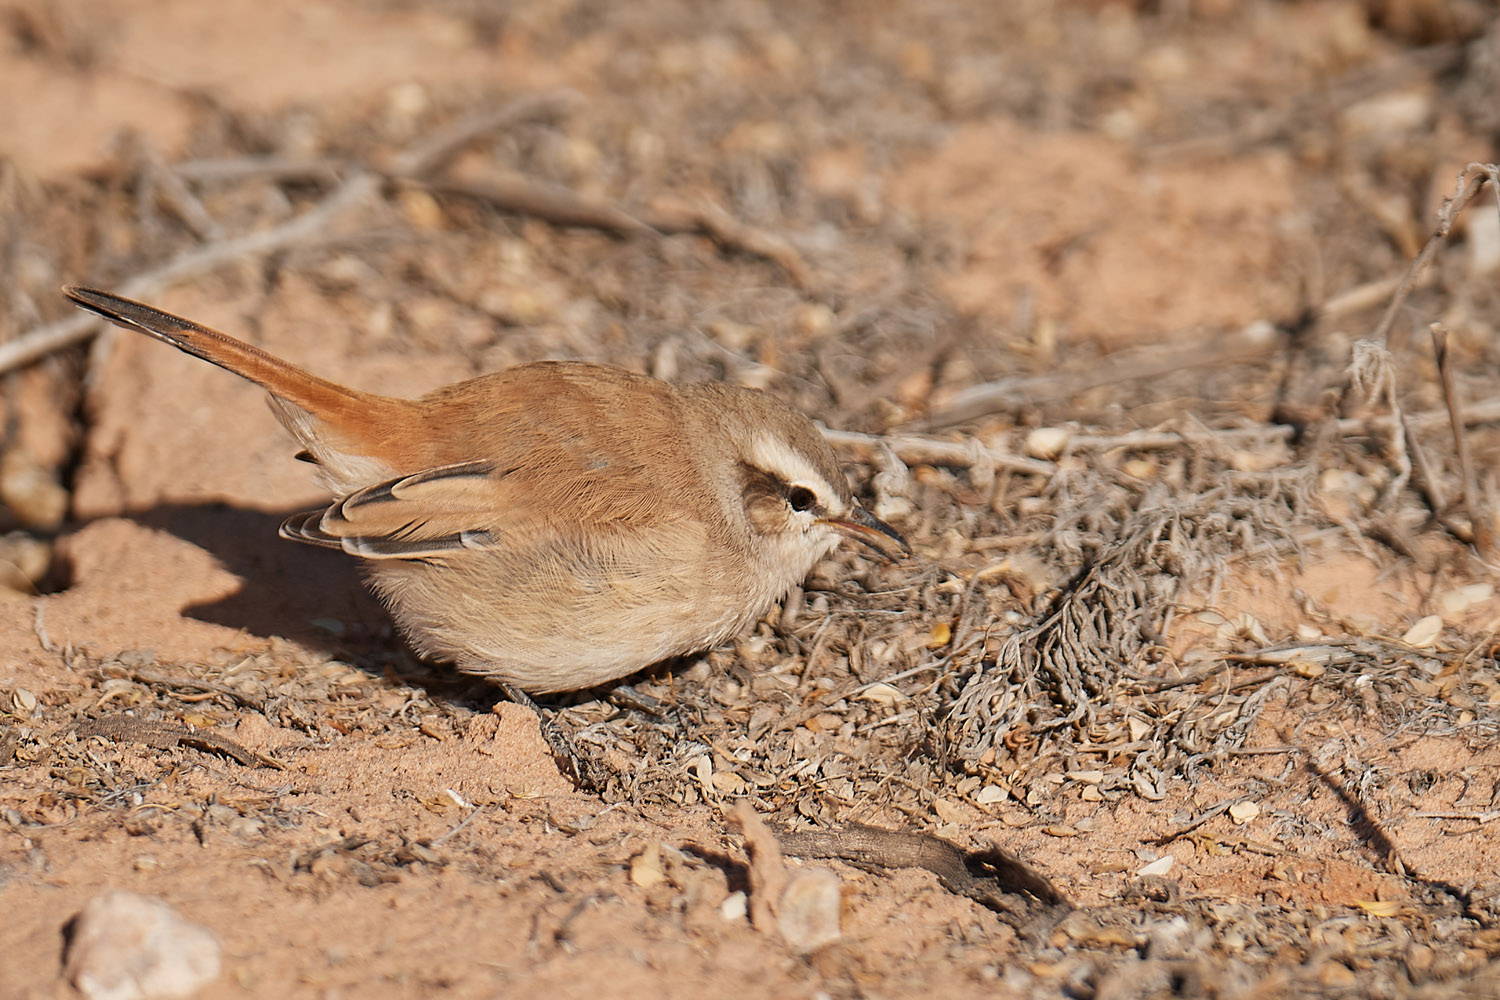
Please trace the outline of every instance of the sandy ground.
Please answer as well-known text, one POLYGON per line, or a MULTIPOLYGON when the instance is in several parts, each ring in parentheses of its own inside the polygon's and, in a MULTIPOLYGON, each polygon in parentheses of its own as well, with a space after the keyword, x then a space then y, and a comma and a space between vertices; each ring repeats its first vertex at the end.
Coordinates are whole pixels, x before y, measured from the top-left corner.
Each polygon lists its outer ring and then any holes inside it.
MULTIPOLYGON (((409 653, 347 559, 277 540, 280 519, 321 499, 255 387, 137 336, 112 335, 7 375, 2 496, 14 545, 39 543, 51 562, 0 607, 0 997, 67 997, 64 926, 94 896, 111 887, 160 897, 222 942, 224 971, 197 996, 848 996, 1491 995, 1500 893, 1494 573, 1430 517, 1396 523, 1388 452, 1275 438, 1174 453, 1102 448, 1050 479, 907 458, 894 519, 915 545, 911 565, 883 568, 846 553, 815 572, 800 605, 739 643, 650 672, 636 687, 674 708, 668 723, 592 693, 555 700, 563 721, 617 776, 604 791, 580 791, 559 771, 530 712, 409 653), (964 658, 943 648, 973 609, 955 600, 986 580, 979 630, 1000 637, 1079 566, 1059 535, 1031 547, 1031 521, 1068 502, 1065 472, 1182 483, 1205 461, 1245 474, 1311 467, 1314 496, 1297 546, 1238 561, 1176 593, 1150 671, 1200 679, 1151 689, 1133 727, 1011 732, 1000 755, 965 761, 942 734, 954 690, 994 647, 964 658), (841 879, 840 940, 808 952, 743 916, 748 860, 727 811, 743 799, 784 827, 877 826, 930 832, 965 849, 996 843, 1050 878, 1079 908, 1067 917, 1020 917, 953 892, 931 872, 820 860, 841 879), (1246 690, 1263 691, 1236 738, 1143 788, 1132 760, 1180 718, 1212 719, 1246 690), (192 739, 89 736, 80 723, 121 715, 229 740, 248 760, 192 739), (1348 660, 1222 658, 1294 643, 1355 651, 1348 660), (1432 614, 1442 631, 1428 642, 1407 631, 1432 614)), ((395 183, 361 218, 269 258, 240 259, 159 289, 153 301, 358 387, 406 395, 532 357, 587 357, 675 378, 725 378, 770 388, 838 428, 1022 443, 1037 425, 1123 433, 1189 417, 1194 426, 1269 425, 1312 410, 1349 417, 1344 371, 1464 162, 1495 158, 1496 121, 1483 117, 1491 3, 1214 3, 879 4, 857 11, 732 2, 710 12, 656 0, 607 11, 586 4, 150 3, 0 3, 0 205, 7 214, 5 339, 69 314, 55 287, 72 280, 114 287, 179 252, 294 217, 327 193, 328 179, 189 182, 221 229, 198 233, 149 166, 257 157, 379 163, 467 112, 566 87, 568 112, 465 151, 452 176, 523 173, 654 216, 711 200, 745 229, 636 241, 395 183), (1016 379, 1009 401, 964 414, 973 386, 1016 379), (1352 289, 1365 296, 1311 325, 1307 314, 1352 289)), ((1492 224, 1474 211, 1402 322, 1415 332, 1395 363, 1408 412, 1441 412, 1425 323, 1448 324, 1471 401, 1496 395, 1492 224)), ((1495 439, 1487 424, 1474 431, 1481 489, 1493 502, 1495 439)), ((879 460, 855 449, 849 469, 869 497, 879 460)))

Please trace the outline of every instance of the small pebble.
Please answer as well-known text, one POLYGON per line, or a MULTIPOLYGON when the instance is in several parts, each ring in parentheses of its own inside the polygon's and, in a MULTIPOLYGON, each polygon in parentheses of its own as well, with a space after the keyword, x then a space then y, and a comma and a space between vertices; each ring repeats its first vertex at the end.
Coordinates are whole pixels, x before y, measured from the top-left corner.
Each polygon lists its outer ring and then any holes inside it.
POLYGON ((730 894, 720 905, 719 910, 721 918, 727 922, 737 922, 745 920, 748 914, 748 899, 744 891, 737 891, 730 894))
POLYGON ((661 855, 661 846, 659 842, 653 841, 639 854, 632 858, 630 865, 630 877, 632 882, 639 887, 648 891, 658 885, 668 880, 663 870, 661 855))
POLYGON ((1255 801, 1244 801, 1231 806, 1229 810, 1230 817, 1235 825, 1243 825, 1253 820, 1259 816, 1261 811, 1260 806, 1255 801))
POLYGON ((1171 870, 1176 858, 1170 854, 1166 854, 1137 870, 1136 875, 1141 876, 1164 876, 1171 870))
POLYGON ((777 925, 783 939, 798 952, 807 954, 840 939, 841 881, 836 874, 824 868, 808 868, 793 873, 776 906, 777 925))

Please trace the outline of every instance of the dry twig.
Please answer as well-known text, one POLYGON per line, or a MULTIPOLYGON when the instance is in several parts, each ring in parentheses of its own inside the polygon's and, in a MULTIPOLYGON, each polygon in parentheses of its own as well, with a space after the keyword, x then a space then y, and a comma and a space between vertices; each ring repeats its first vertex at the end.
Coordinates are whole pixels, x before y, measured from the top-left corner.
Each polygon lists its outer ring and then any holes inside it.
MULTIPOLYGON (((882 447, 888 448, 903 462, 967 469, 985 461, 998 468, 1049 477, 1058 471, 1058 463, 1021 456, 1001 447, 970 438, 959 441, 908 433, 877 435, 824 428, 823 435, 833 445, 873 459, 882 447)), ((1124 450, 1152 451, 1207 444, 1234 445, 1243 442, 1295 439, 1303 430, 1290 424, 1262 424, 1253 426, 1222 428, 1142 429, 1111 433, 1096 429, 1068 435, 1065 450, 1070 453, 1124 450)), ((1389 432, 1396 426, 1422 428, 1449 422, 1447 413, 1430 412, 1410 415, 1386 415, 1342 419, 1329 423, 1332 429, 1345 437, 1389 432)), ((1463 419, 1465 426, 1500 421, 1500 397, 1465 408, 1463 419)))
POLYGON ((1488 181, 1495 190, 1496 200, 1500 204, 1500 187, 1496 183, 1498 168, 1493 164, 1476 163, 1469 164, 1459 176, 1454 194, 1445 200, 1438 214, 1438 225, 1406 272, 1391 299, 1386 311, 1371 334, 1371 339, 1384 344, 1392 353, 1398 349, 1404 335, 1395 335, 1395 319, 1416 282, 1447 238, 1456 219, 1488 181))
POLYGON ((584 100, 581 94, 568 88, 539 93, 522 95, 495 109, 474 111, 418 140, 390 159, 387 170, 390 175, 417 179, 429 175, 444 166, 468 145, 486 136, 531 120, 551 117, 580 105, 584 100))
POLYGON ((539 219, 555 225, 593 228, 619 236, 656 235, 657 231, 611 201, 587 196, 562 186, 515 175, 477 179, 428 181, 426 186, 437 192, 467 197, 482 201, 501 211, 539 219))
POLYGON ((1495 555, 1495 543, 1491 520, 1480 503, 1463 411, 1463 402, 1454 381, 1447 341, 1447 331, 1439 324, 1435 323, 1430 326, 1441 384, 1450 419, 1458 463, 1464 505, 1470 521, 1473 543, 1481 558, 1491 562, 1495 555))
POLYGON ((256 711, 264 711, 264 701, 260 698, 237 691, 229 686, 212 682, 188 678, 175 678, 140 670, 134 670, 129 674, 130 678, 140 683, 171 688, 184 688, 214 695, 221 695, 256 711))
POLYGON ((1223 336, 1216 337, 1202 346, 1173 352, 1169 360, 1164 361, 1158 356, 1135 358, 1112 357, 1093 371, 1074 375, 1054 374, 1013 377, 969 387, 957 393, 945 410, 913 423, 915 429, 929 431, 974 420, 994 412, 1028 406, 1077 394, 1103 386, 1162 377, 1172 373, 1206 367, 1214 368, 1251 361, 1266 356, 1281 340, 1271 324, 1255 323, 1223 336))
POLYGON ((168 166, 154 146, 143 142, 140 152, 155 191, 179 219, 202 241, 212 242, 224 239, 222 230, 197 197, 189 190, 183 178, 168 166))

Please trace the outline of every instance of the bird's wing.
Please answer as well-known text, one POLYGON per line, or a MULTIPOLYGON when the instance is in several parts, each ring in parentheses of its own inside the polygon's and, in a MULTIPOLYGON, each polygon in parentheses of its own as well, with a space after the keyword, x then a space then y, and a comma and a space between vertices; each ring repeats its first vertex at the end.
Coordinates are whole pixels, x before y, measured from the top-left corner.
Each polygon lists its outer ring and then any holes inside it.
POLYGON ((547 520, 526 497, 527 490, 514 482, 514 470, 504 470, 494 462, 482 461, 450 465, 391 479, 354 492, 323 509, 298 514, 283 522, 280 535, 296 541, 338 549, 369 559, 432 559, 463 550, 486 549, 502 544, 501 537, 525 530, 536 531, 547 520))

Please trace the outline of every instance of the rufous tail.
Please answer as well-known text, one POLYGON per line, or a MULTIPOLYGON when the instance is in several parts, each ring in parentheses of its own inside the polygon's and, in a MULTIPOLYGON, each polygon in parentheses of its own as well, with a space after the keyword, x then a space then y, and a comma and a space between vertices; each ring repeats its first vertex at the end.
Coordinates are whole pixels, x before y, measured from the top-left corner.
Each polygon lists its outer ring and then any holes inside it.
POLYGON ((141 332, 259 384, 274 396, 304 410, 319 420, 341 430, 354 431, 386 418, 395 422, 408 402, 353 390, 312 374, 241 340, 134 300, 90 288, 67 286, 62 292, 76 304, 124 328, 141 332))

